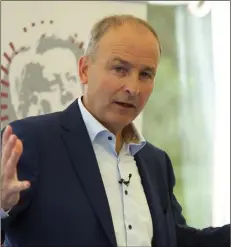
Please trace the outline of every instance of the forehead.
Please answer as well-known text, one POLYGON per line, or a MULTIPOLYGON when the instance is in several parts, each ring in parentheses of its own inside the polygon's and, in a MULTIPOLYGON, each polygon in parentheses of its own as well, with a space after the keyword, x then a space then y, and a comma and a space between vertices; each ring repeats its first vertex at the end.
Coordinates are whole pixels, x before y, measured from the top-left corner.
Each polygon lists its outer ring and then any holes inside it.
POLYGON ((124 24, 123 26, 115 28, 111 28, 102 38, 99 43, 98 54, 99 56, 103 57, 107 60, 115 56, 119 56, 127 60, 131 60, 135 62, 140 62, 148 64, 152 64, 157 65, 160 55, 158 42, 153 33, 145 27, 139 24, 138 25, 134 24, 124 24))

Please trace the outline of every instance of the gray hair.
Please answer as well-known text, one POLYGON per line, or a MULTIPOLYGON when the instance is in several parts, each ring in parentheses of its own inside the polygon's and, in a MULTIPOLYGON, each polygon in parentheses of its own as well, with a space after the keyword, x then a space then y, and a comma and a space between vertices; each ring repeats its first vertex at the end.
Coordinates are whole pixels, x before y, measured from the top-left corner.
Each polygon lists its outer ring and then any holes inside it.
POLYGON ((87 46, 85 51, 85 55, 88 56, 92 56, 96 52, 99 42, 103 36, 109 29, 114 28, 121 26, 125 23, 129 22, 133 24, 138 24, 142 25, 148 29, 154 36, 157 40, 157 41, 159 45, 160 54, 162 50, 160 41, 157 33, 154 28, 145 21, 137 17, 130 15, 113 15, 111 16, 105 17, 97 22, 93 27, 91 30, 90 35, 87 46))

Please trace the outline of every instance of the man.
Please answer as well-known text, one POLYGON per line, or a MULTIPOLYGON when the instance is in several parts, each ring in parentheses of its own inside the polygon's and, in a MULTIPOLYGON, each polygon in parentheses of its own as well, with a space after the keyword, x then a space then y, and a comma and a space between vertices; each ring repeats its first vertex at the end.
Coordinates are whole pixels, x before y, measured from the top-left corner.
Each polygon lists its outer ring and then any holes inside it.
POLYGON ((163 247, 176 246, 229 246, 229 226, 205 229, 201 231, 186 226, 180 207, 173 193, 173 189, 175 181, 171 163, 166 153, 145 141, 132 123, 144 107, 152 91, 161 53, 160 44, 157 34, 146 22, 131 16, 111 16, 101 20, 93 27, 85 56, 79 60, 79 75, 84 87, 83 97, 79 98, 64 111, 42 116, 28 118, 11 123, 6 129, 3 136, 2 173, 2 191, 1 204, 3 213, 2 226, 6 236, 6 244, 13 246, 157 246, 163 247))

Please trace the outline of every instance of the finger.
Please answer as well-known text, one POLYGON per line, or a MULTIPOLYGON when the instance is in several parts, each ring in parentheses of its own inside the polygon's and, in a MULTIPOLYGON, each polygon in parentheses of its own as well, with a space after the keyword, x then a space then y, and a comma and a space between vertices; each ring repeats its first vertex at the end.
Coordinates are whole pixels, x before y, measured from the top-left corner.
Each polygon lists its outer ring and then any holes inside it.
POLYGON ((13 133, 7 141, 3 148, 1 163, 2 163, 2 166, 6 166, 5 165, 10 157, 14 147, 16 144, 17 138, 13 133))
POLYGON ((3 169, 4 169, 4 172, 6 179, 11 179, 15 177, 17 177, 17 167, 16 169, 20 156, 22 155, 23 149, 23 145, 20 139, 18 139, 17 138, 16 143, 11 153, 11 155, 8 161, 3 169))
POLYGON ((11 135, 12 133, 12 127, 9 125, 7 125, 3 134, 2 141, 2 148, 4 146, 11 135))
POLYGON ((29 181, 18 181, 12 185, 10 189, 10 193, 17 193, 27 189, 30 188, 31 185, 29 181))
POLYGON ((20 156, 22 154, 23 150, 23 145, 21 140, 19 139, 17 139, 15 145, 13 149, 13 152, 18 153, 20 156))
POLYGON ((11 184, 8 190, 8 196, 13 196, 15 194, 20 193, 20 192, 25 190, 29 188, 30 188, 31 185, 29 181, 18 181, 16 182, 11 184))

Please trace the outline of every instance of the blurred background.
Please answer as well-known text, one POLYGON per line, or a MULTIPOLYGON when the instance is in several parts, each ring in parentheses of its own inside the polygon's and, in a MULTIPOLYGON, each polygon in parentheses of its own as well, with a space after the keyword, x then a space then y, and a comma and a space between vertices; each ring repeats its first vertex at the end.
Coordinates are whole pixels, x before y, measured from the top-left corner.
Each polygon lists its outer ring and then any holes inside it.
POLYGON ((209 224, 216 225, 221 225, 230 221, 230 68, 230 1, 151 1, 147 9, 147 21, 158 30, 163 48, 163 54, 156 81, 156 87, 143 116, 143 130, 145 138, 160 147, 166 150, 170 156, 175 170, 176 182, 175 194, 183 207, 185 217, 191 226, 203 227, 209 224))
POLYGON ((163 53, 154 91, 144 111, 135 121, 137 125, 142 131, 145 138, 154 145, 165 150, 169 154, 174 167, 176 178, 175 193, 183 208, 183 213, 189 225, 200 228, 211 225, 219 226, 230 222, 230 1, 224 1, 84 1, 33 1, 1 1, 2 12, 1 31, 1 128, 5 126, 8 122, 28 116, 42 114, 64 109, 69 104, 80 95, 79 81, 77 73, 77 60, 83 53, 90 28, 95 21, 104 16, 112 14, 131 14, 146 20, 156 29, 162 43, 163 53))

